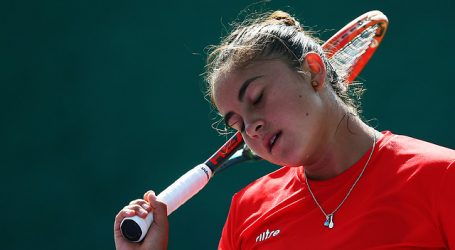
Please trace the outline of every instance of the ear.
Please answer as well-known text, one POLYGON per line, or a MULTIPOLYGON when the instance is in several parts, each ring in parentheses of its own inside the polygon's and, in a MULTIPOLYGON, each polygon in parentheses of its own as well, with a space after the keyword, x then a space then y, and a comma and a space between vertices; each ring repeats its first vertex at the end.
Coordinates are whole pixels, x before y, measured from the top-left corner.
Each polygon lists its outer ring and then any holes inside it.
POLYGON ((321 89, 324 85, 325 84, 326 70, 324 63, 320 55, 314 52, 310 52, 305 56, 303 68, 310 73, 311 77, 310 76, 310 81, 313 88, 317 91, 321 89))

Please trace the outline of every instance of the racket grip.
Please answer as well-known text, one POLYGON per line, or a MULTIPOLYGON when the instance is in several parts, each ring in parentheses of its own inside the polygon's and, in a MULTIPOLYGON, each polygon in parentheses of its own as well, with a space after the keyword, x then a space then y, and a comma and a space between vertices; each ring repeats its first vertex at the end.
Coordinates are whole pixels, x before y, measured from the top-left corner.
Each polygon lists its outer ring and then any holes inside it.
MULTIPOLYGON (((157 199, 161 201, 167 205, 167 215, 169 215, 197 193, 208 183, 212 175, 212 170, 205 164, 200 164, 187 172, 168 187, 157 196, 157 199)), ((153 222, 153 213, 149 213, 145 219, 138 216, 127 217, 123 219, 120 226, 123 237, 133 242, 140 242, 145 236, 150 226, 153 222)))

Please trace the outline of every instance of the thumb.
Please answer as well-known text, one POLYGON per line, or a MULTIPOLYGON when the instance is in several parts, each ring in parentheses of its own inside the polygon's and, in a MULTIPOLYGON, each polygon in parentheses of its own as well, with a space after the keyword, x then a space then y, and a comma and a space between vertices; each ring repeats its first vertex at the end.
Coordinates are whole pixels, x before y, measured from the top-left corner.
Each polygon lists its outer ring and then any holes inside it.
POLYGON ((150 204, 153 209, 153 213, 154 221, 159 227, 165 226, 167 227, 168 220, 167 215, 167 205, 163 202, 159 200, 153 191, 149 191, 144 195, 144 199, 150 204))
POLYGON ((168 227, 167 208, 166 204, 158 200, 154 192, 150 191, 144 195, 144 199, 150 204, 153 210, 153 222, 150 227, 149 231, 144 239, 144 244, 153 247, 149 249, 167 249, 168 241, 168 227))

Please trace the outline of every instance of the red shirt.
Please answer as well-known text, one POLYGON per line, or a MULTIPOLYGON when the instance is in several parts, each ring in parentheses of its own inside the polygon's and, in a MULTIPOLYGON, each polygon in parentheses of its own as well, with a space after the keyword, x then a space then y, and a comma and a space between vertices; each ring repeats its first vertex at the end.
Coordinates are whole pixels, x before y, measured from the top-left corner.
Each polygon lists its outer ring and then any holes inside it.
MULTIPOLYGON (((318 207, 307 189, 302 168, 284 167, 255 181, 234 195, 228 218, 224 227, 218 249, 282 249, 286 250, 299 249, 449 249, 455 249, 455 213, 455 184, 455 151, 409 137, 384 132, 384 135, 377 143, 371 159, 363 175, 348 198, 334 216, 334 228, 330 229, 324 226, 325 217, 318 207)), ((351 186, 362 170, 370 154, 371 148, 361 159, 350 168, 338 176, 324 181, 309 181, 312 190, 321 205, 327 213, 332 212, 343 199, 351 186)))

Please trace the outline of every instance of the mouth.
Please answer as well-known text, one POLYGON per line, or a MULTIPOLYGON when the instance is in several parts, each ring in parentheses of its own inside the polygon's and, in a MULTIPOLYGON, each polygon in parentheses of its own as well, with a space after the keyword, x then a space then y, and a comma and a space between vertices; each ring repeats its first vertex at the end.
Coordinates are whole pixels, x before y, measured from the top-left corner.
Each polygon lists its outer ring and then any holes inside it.
POLYGON ((279 138, 281 135, 282 131, 280 131, 278 132, 271 136, 272 137, 268 140, 268 144, 267 146, 269 153, 271 153, 273 148, 277 142, 279 138))

